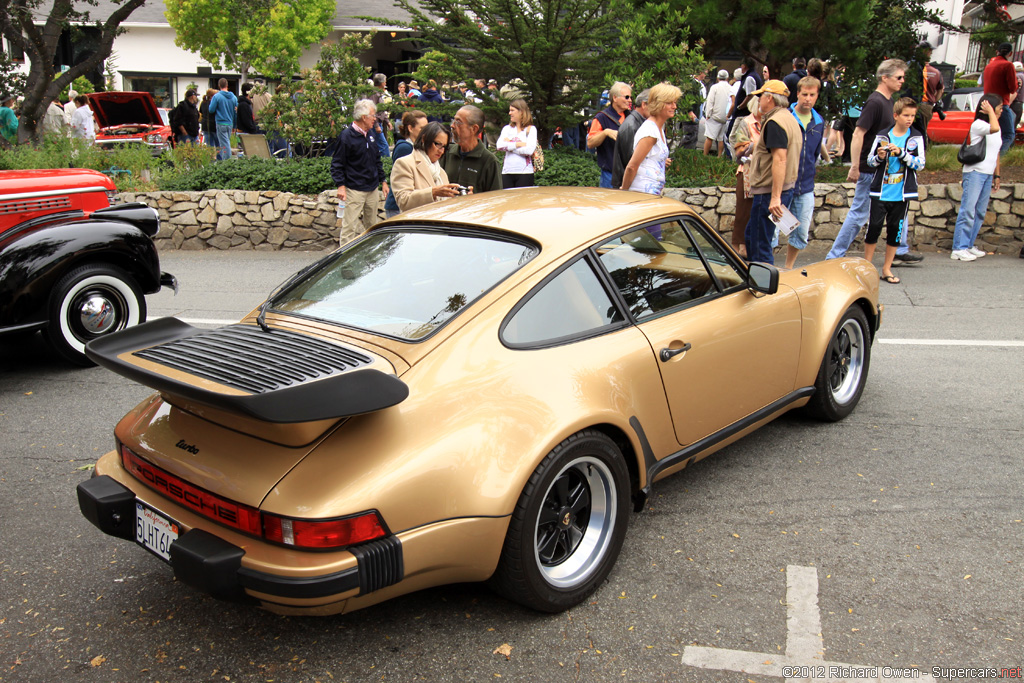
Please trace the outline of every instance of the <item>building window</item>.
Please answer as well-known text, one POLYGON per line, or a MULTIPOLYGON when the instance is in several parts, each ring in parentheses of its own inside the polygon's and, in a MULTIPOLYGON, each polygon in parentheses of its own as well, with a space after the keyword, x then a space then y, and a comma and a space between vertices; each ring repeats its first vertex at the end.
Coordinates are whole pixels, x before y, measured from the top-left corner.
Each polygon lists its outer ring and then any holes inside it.
POLYGON ((4 41, 6 52, 9 57, 12 61, 21 62, 25 62, 25 57, 23 49, 19 46, 13 44, 9 39, 5 39, 4 41))
POLYGON ((129 91, 151 92, 158 107, 174 108, 176 95, 174 85, 175 79, 168 77, 125 77, 126 87, 129 91))

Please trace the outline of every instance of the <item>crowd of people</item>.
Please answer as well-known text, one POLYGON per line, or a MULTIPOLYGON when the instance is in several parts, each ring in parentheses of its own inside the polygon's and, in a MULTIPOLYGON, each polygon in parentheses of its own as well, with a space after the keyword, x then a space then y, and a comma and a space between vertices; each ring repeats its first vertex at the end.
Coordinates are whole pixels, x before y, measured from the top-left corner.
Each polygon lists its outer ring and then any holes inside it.
MULTIPOLYGON (((853 124, 848 181, 856 184, 850 208, 826 258, 843 257, 866 225, 865 256, 871 259, 884 226, 886 247, 880 279, 893 285, 901 280, 892 271, 893 264, 919 263, 924 257, 908 249, 906 224, 909 202, 918 196, 916 174, 926 166, 926 132, 933 110, 940 111, 944 87, 941 73, 929 62, 930 48, 922 43, 923 65, 889 58, 877 66, 876 87, 862 108, 835 115, 835 75, 820 59, 793 58, 791 72, 777 80, 747 56, 735 71, 718 70, 709 89, 703 84, 704 73, 694 77, 705 99, 685 115, 704 124, 703 153, 731 157, 736 163, 736 211, 732 239, 737 253, 751 261, 773 262, 781 231, 787 235, 785 267, 790 269, 808 242, 814 214, 814 190, 818 165, 844 153, 843 126, 853 124), (910 69, 921 69, 921 93, 909 98, 905 80, 910 69)), ((351 122, 333 143, 331 173, 341 204, 343 235, 369 228, 377 219, 379 190, 383 190, 386 216, 458 195, 533 186, 543 147, 528 104, 515 80, 500 89, 495 79, 439 85, 434 81, 398 81, 394 95, 388 89, 385 75, 372 77, 373 95, 354 104, 351 122), (498 131, 478 105, 485 101, 508 102, 508 122, 498 131), (457 112, 447 122, 431 104, 459 105, 457 112), (379 105, 404 104, 393 119, 379 105), (381 158, 394 158, 390 178, 385 178, 381 158), (505 152, 501 164, 490 149, 505 152)), ((630 83, 613 82, 585 131, 585 148, 595 154, 602 187, 660 195, 664 191, 672 147, 665 127, 676 115, 682 91, 665 82, 634 95, 630 83)), ((1024 90, 1024 67, 1007 59, 1013 46, 1003 43, 979 80, 985 87, 966 143, 977 151, 963 169, 963 198, 955 225, 952 258, 966 263, 986 255, 975 244, 992 191, 1000 189, 999 159, 1012 145, 1024 90)), ((201 99, 191 88, 169 116, 175 143, 216 145, 218 161, 231 158, 231 132, 260 134, 259 113, 271 96, 247 83, 236 98, 224 78, 201 99)), ((67 105, 52 104, 43 125, 47 130, 64 127, 77 137, 96 137, 87 98, 73 94, 67 105)), ((18 123, 7 94, 0 103, 0 136, 13 143, 18 123)), ((574 145, 576 130, 557 131, 564 144, 574 145)), ((272 149, 288 149, 285 140, 270 140, 272 149)))

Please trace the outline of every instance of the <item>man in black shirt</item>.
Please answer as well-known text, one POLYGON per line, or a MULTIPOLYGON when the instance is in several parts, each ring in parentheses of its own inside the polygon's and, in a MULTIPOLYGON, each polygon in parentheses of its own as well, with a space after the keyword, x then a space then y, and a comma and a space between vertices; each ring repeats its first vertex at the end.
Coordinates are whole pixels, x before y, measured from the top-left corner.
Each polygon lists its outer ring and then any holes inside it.
MULTIPOLYGON (((846 218, 826 258, 831 259, 845 256, 850 246, 867 223, 870 215, 870 188, 873 170, 866 162, 871 143, 877 134, 887 131, 894 125, 893 108, 893 95, 899 92, 903 86, 907 64, 899 59, 888 59, 881 63, 876 72, 878 85, 863 107, 850 145, 852 162, 847 181, 856 183, 855 193, 846 218)), ((919 254, 911 253, 905 241, 898 249, 895 259, 905 263, 919 262, 924 258, 919 254)))
POLYGON ((198 142, 199 132, 199 112, 197 107, 198 95, 194 89, 188 89, 184 98, 172 111, 169 117, 176 144, 194 144, 198 142))

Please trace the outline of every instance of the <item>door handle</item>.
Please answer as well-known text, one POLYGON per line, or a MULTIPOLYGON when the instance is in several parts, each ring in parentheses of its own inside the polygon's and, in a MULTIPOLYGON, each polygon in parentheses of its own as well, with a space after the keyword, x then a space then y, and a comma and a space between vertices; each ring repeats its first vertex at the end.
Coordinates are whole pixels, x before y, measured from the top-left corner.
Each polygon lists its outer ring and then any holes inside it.
POLYGON ((691 343, 684 343, 682 347, 675 349, 663 348, 660 352, 660 360, 663 362, 667 362, 677 355, 691 349, 691 343))

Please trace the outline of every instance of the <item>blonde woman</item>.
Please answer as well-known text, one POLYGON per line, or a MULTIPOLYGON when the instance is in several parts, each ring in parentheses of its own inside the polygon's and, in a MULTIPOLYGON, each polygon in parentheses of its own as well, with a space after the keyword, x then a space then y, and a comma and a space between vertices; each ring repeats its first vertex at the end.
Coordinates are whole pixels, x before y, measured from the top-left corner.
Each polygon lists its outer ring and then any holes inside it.
POLYGON ((393 165, 391 189, 397 198, 398 205, 403 212, 413 208, 455 196, 459 193, 459 185, 449 183, 448 176, 438 162, 446 149, 449 137, 443 126, 437 122, 431 122, 424 127, 416 141, 412 153, 397 160, 393 165))
POLYGON ((680 89, 667 83, 661 83, 651 88, 648 98, 648 107, 649 117, 637 130, 634 138, 633 153, 623 173, 622 187, 633 191, 659 195, 664 191, 666 170, 669 157, 669 150, 664 130, 667 121, 675 115, 678 101, 681 95, 680 89))
POLYGON ((510 103, 509 111, 510 123, 503 128, 496 144, 497 149, 506 152, 502 172, 502 185, 503 189, 534 186, 533 154, 537 147, 537 129, 532 124, 532 115, 524 99, 516 99, 510 103))

